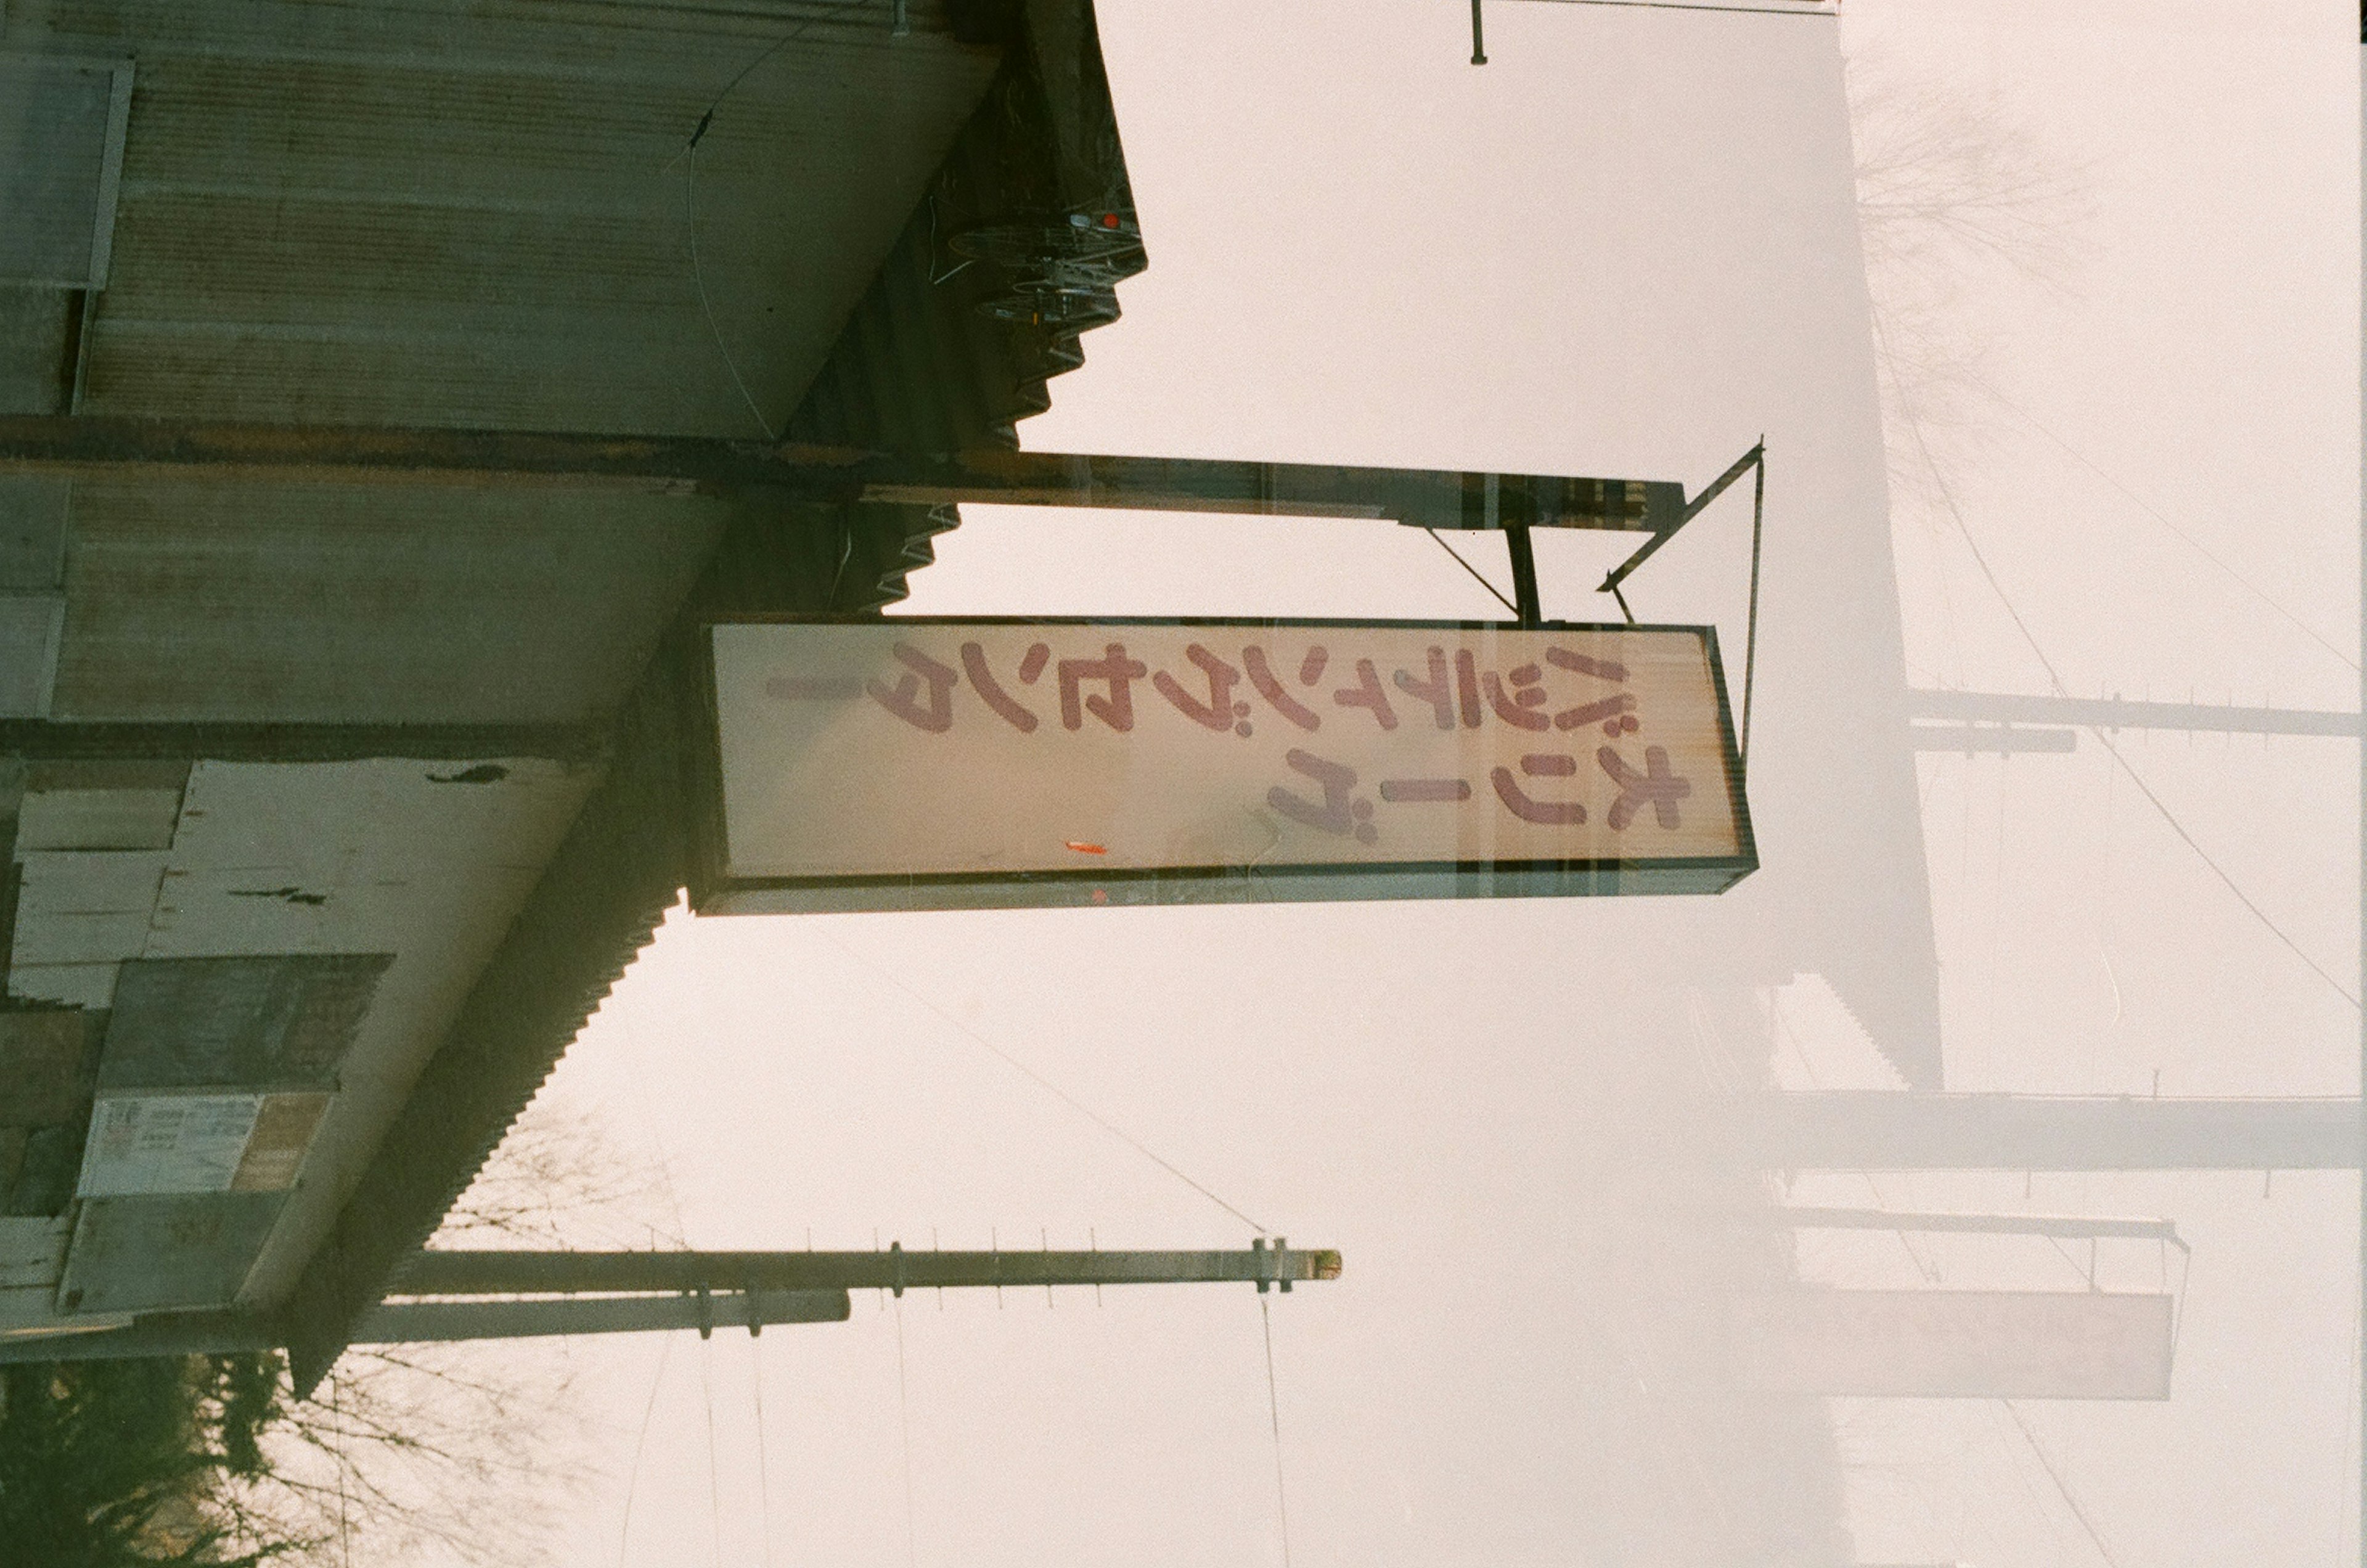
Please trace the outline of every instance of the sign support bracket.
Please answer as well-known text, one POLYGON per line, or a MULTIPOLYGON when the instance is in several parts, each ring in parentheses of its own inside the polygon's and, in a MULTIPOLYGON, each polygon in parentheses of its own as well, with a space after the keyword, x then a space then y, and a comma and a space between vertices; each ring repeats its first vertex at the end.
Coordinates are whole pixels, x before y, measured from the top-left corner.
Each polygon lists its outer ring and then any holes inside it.
MULTIPOLYGON (((1630 625, 1637 620, 1621 590, 1625 579, 1747 472, 1753 475, 1753 515, 1743 691, 1738 729, 1738 754, 1747 759, 1756 662, 1755 652, 1760 598, 1763 532, 1765 444, 1763 436, 1703 492, 1685 504, 1671 522, 1653 531, 1647 542, 1607 575, 1597 591, 1611 592, 1630 625)), ((1527 553, 1525 536, 1515 548, 1516 577, 1519 560, 1527 553)))

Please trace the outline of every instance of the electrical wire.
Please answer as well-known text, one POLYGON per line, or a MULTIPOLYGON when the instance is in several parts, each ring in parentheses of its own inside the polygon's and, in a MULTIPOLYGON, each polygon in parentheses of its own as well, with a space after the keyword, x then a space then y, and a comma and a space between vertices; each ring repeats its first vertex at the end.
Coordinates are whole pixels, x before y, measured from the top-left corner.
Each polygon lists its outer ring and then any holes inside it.
POLYGON ((2003 395, 1984 384, 1980 390, 2140 508, 2164 528, 2352 671, 2360 671, 2361 664, 2196 538, 2185 532, 2139 494, 2003 395))
MULTIPOLYGON (((751 1352, 753 1368, 753 1403, 758 1464, 760 1512, 760 1553, 763 1568, 771 1568, 768 1470, 764 1408, 764 1356, 762 1337, 752 1334, 751 1352)), ((756 1320, 752 1313, 751 1323, 756 1320)))
POLYGON ((769 442, 780 439, 752 394, 723 337, 713 310, 704 277, 698 245, 696 196, 697 142, 695 139, 687 149, 688 158, 685 183, 685 218, 694 278, 702 312, 719 354, 750 412, 769 442))
POLYGON ((619 1537, 618 1565, 623 1568, 629 1546, 630 1518, 640 1466, 663 1378, 672 1349, 672 1339, 662 1341, 660 1356, 652 1378, 629 1471, 628 1488, 624 1500, 619 1537))
POLYGON ((1259 1234, 1271 1234, 1269 1228, 1177 1167, 1139 1140, 1032 1067, 906 984, 883 966, 826 932, 823 938, 891 987, 1104 1130, 1259 1234))
POLYGON ((2000 1400, 2001 1404, 2020 1429, 2026 1443, 2098 1552, 2109 1568, 2120 1568, 2118 1562, 2105 1543, 2094 1524, 2071 1490, 2065 1479, 2039 1443, 2034 1434, 2012 1400, 2000 1400))
POLYGON ((1279 1431, 1278 1397, 1271 1329, 1270 1301, 1262 1295, 1259 1300, 1263 1333, 1266 1377, 1269 1393, 1270 1423, 1274 1442, 1278 1515, 1282 1552, 1283 1568, 1290 1568, 1291 1556, 1283 1451, 1279 1431))
POLYGON ((710 1539, 711 1559, 715 1568, 720 1568, 720 1534, 719 1485, 713 1398, 710 1375, 711 1357, 711 1341, 703 1337, 701 1341, 700 1368, 701 1389, 705 1408, 710 1499, 710 1539))
POLYGON ((756 422, 770 441, 780 439, 754 400, 720 333, 705 284, 698 248, 696 196, 697 151, 722 105, 753 73, 791 43, 825 21, 870 4, 872 0, 844 0, 840 4, 804 20, 750 60, 707 105, 677 158, 686 160, 685 203, 690 255, 702 312, 723 361, 756 422))
POLYGON ((900 1420, 901 1438, 908 1568, 913 1568, 917 1560, 916 1529, 902 1302, 900 1294, 896 1298, 894 1309, 900 1420))
POLYGON ((330 1383, 333 1423, 339 1434, 340 1448, 335 1457, 338 1480, 338 1515, 341 1554, 344 1568, 351 1568, 348 1493, 346 1482, 346 1458, 342 1446, 345 1438, 341 1412, 341 1381, 332 1367, 329 1379, 330 1383))
MULTIPOLYGON (((2259 923, 2356 1010, 2361 999, 2316 962, 2243 890, 2229 873, 2200 844, 2127 760, 2110 733, 2101 727, 2086 727, 2177 836, 2192 851, 2259 923)), ((2056 694, 2069 695, 2058 671, 2003 587, 1966 523, 1952 491, 1925 443, 1919 424, 1910 420, 1909 425, 1946 507, 1975 562, 2015 626, 2044 671, 2056 694)))
POLYGON ((1517 616, 1519 613, 1513 602, 1495 588, 1493 584, 1453 547, 1434 528, 1425 527, 1424 532, 1509 612, 1517 616))

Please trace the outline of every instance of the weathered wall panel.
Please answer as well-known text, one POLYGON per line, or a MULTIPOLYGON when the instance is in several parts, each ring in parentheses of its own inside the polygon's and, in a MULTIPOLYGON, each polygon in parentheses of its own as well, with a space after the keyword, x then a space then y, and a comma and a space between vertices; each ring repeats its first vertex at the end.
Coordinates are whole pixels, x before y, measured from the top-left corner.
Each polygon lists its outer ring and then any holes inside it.
POLYGON ((391 957, 377 953, 143 960, 122 966, 98 1077, 101 1091, 211 1088, 334 1089, 344 1056, 391 957))
POLYGON ((61 719, 423 723, 572 722, 598 716, 626 690, 702 564, 725 515, 720 502, 619 492, 493 491, 456 488, 113 483, 77 486, 74 553, 67 580, 69 626, 51 712, 61 719))
POLYGON ((57 1299, 62 1310, 77 1314, 202 1308, 225 1305, 232 1299, 287 1199, 281 1193, 225 1193, 96 1199, 82 1204, 57 1299))

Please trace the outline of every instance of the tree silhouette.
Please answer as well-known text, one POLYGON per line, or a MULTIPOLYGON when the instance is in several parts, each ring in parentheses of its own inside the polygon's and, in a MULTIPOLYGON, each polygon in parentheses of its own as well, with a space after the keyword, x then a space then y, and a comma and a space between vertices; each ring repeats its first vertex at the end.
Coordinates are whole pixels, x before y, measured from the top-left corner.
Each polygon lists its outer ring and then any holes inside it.
MULTIPOLYGON (((572 1406, 563 1348, 513 1341, 489 1346, 360 1347, 347 1352, 312 1398, 295 1400, 278 1353, 19 1364, 0 1367, 0 1562, 51 1568, 144 1568, 162 1562, 238 1568, 347 1562, 357 1540, 380 1559, 500 1563, 527 1559, 561 1501, 588 1479, 578 1451, 587 1425, 572 1406)), ((617 1151, 591 1114, 547 1098, 528 1111, 449 1215, 436 1245, 621 1246, 652 1235, 654 1183, 645 1165, 617 1151)))

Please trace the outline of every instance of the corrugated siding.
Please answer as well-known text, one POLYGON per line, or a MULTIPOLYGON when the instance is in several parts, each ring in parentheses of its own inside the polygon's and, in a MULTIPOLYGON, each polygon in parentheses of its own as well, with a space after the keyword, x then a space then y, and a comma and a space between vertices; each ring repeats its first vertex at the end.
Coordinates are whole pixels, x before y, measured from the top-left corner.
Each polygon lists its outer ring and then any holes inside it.
POLYGON ((709 552, 726 513, 719 502, 617 491, 84 480, 75 489, 65 637, 51 714, 65 719, 466 723, 578 721, 608 712, 629 687, 709 552))
POLYGON ((738 12, 627 5, 262 6, 204 7, 124 1, 33 6, 11 34, 85 52, 136 51, 139 62, 117 227, 116 270, 95 319, 85 409, 104 413, 744 435, 756 432, 725 353, 772 423, 787 419, 995 70, 997 54, 953 41, 939 7, 914 5, 912 36, 890 36, 891 7, 752 6, 738 12), (744 70, 692 154, 685 145, 708 106, 744 70))

